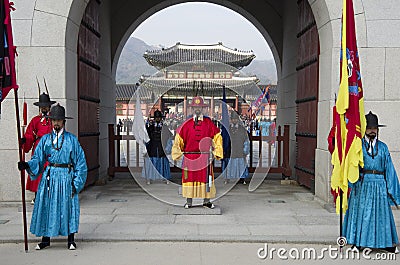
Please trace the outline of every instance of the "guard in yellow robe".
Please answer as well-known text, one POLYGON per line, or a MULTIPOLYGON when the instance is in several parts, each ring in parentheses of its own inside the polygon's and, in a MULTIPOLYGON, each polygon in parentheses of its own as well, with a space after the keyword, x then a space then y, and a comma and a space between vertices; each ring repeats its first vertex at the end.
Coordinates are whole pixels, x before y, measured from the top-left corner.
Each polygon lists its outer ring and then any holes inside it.
POLYGON ((203 108, 207 106, 201 97, 194 97, 190 105, 193 110, 193 117, 187 120, 177 129, 172 151, 172 160, 179 160, 183 154, 182 171, 182 196, 188 199, 184 207, 187 209, 191 207, 193 198, 204 198, 203 206, 210 208, 214 208, 214 204, 210 202, 210 199, 215 197, 216 192, 214 182, 212 166, 211 166, 213 157, 219 160, 223 158, 222 138, 219 128, 214 124, 210 118, 202 114, 203 108))

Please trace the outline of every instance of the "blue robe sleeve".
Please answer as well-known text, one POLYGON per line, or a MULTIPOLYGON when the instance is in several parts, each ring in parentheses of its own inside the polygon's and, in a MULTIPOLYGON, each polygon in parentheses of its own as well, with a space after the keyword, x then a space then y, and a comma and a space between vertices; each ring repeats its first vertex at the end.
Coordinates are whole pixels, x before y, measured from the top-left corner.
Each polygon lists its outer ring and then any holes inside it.
POLYGON ((172 150, 173 143, 173 139, 171 138, 167 140, 167 143, 165 147, 165 154, 170 155, 172 150))
POLYGON ((75 188, 77 193, 79 193, 84 187, 86 181, 87 175, 87 166, 84 152, 81 146, 76 138, 74 136, 73 141, 74 149, 72 152, 72 160, 74 172, 73 175, 73 184, 75 188))
MULTIPOLYGON (((386 145, 385 148, 385 157, 386 155, 385 162, 385 169, 386 179, 388 191, 393 197, 396 201, 397 205, 400 205, 400 185, 398 177, 394 166, 391 159, 390 153, 386 145)), ((390 199, 389 198, 390 205, 395 206, 394 202, 390 199)))
POLYGON ((29 169, 27 169, 27 172, 30 176, 32 180, 33 180, 37 179, 39 175, 43 173, 44 165, 45 161, 46 163, 45 157, 46 157, 44 152, 45 148, 45 143, 48 137, 42 136, 38 144, 30 161, 26 162, 29 164, 29 169))

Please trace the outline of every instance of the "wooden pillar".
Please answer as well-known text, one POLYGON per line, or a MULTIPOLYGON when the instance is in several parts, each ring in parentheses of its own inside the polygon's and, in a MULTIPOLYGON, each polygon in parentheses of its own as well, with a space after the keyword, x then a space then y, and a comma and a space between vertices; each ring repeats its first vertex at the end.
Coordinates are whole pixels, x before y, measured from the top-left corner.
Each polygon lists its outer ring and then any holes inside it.
POLYGON ((163 114, 164 112, 164 104, 162 96, 159 98, 159 109, 163 114))
POLYGON ((115 163, 115 151, 114 128, 114 124, 108 124, 108 130, 109 148, 109 161, 108 174, 110 179, 112 179, 114 177, 115 163))
POLYGON ((284 137, 283 156, 283 167, 288 168, 289 168, 289 140, 290 142, 289 133, 289 125, 284 125, 284 137))
POLYGON ((184 120, 186 120, 187 116, 187 97, 185 94, 184 99, 184 104, 183 108, 184 116, 184 120))
POLYGON ((212 118, 214 115, 214 107, 215 109, 214 104, 214 97, 211 97, 210 101, 210 105, 209 116, 212 118))
POLYGON ((130 122, 129 118, 130 120, 130 105, 128 102, 126 112, 126 121, 127 119, 126 126, 126 132, 129 134, 130 125, 129 120, 130 122))
MULTIPOLYGON (((278 158, 278 167, 285 167, 285 163, 284 161, 281 165, 282 160, 282 156, 281 158, 282 155, 284 160, 285 156, 285 144, 287 143, 288 139, 286 139, 286 135, 284 135, 283 142, 283 156, 282 154, 282 150, 281 141, 277 141, 276 140, 278 137, 278 135, 280 139, 281 137, 281 127, 279 124, 278 129, 278 130, 276 138, 270 133, 270 135, 274 141, 276 141, 277 146, 278 152, 277 150, 278 158)), ((287 127, 284 127, 284 131, 286 128, 287 127)), ((285 134, 285 131, 284 132, 285 134)))
POLYGON ((239 97, 240 96, 236 95, 235 102, 235 111, 238 112, 239 110, 239 97))
POLYGON ((271 104, 268 104, 268 109, 269 113, 268 111, 268 117, 271 122, 271 104))

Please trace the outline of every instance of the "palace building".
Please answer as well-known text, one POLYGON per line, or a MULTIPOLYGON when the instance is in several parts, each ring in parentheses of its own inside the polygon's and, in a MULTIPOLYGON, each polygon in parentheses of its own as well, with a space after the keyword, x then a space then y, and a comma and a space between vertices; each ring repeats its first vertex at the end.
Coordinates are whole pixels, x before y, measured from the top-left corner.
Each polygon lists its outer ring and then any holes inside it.
MULTIPOLYGON (((143 89, 141 93, 142 110, 146 116, 150 116, 157 108, 165 113, 174 112, 181 112, 187 114, 186 99, 197 94, 203 96, 209 104, 209 115, 218 119, 221 115, 221 109, 220 104, 215 104, 214 99, 222 99, 222 89, 225 85, 227 104, 241 115, 250 117, 253 113, 249 109, 249 104, 261 94, 266 85, 258 85, 259 81, 256 76, 246 76, 239 70, 249 65, 255 57, 253 51, 240 51, 226 47, 221 43, 210 45, 188 45, 179 43, 167 49, 146 51, 143 56, 149 64, 159 70, 156 74, 149 76, 142 75, 138 84, 117 84, 116 98, 117 118, 132 118, 134 114, 134 102, 129 103, 139 84, 143 89)), ((261 104, 255 116, 272 119, 276 117, 276 86, 272 86, 270 90, 271 99, 269 103, 265 101, 261 104)))
POLYGON ((221 114, 221 108, 213 101, 216 99, 222 100, 224 86, 225 88, 227 104, 242 115, 251 115, 247 111, 249 107, 249 103, 255 100, 262 92, 257 85, 259 81, 256 76, 248 76, 239 70, 250 64, 256 55, 251 51, 241 51, 229 48, 220 43, 211 45, 192 45, 182 44, 178 42, 174 46, 167 48, 158 50, 146 51, 143 56, 149 64, 159 70, 155 75, 149 76, 142 76, 140 80, 140 84, 144 91, 144 96, 150 92, 157 97, 151 112, 157 109, 168 112, 172 109, 175 111, 181 111, 187 117, 187 99, 197 95, 203 96, 209 105, 209 114, 218 119, 216 113, 221 114), (180 109, 176 104, 182 103, 180 109))

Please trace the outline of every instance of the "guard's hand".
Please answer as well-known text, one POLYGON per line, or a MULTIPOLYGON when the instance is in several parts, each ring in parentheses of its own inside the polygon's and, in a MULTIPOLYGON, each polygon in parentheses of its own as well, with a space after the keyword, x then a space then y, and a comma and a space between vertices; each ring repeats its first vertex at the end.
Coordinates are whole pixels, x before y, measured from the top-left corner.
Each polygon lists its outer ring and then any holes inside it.
POLYGON ((20 171, 24 170, 29 169, 29 164, 27 162, 23 161, 19 161, 18 164, 18 168, 20 171))
POLYGON ((23 137, 21 139, 21 145, 25 144, 26 143, 26 139, 27 138, 23 137))

